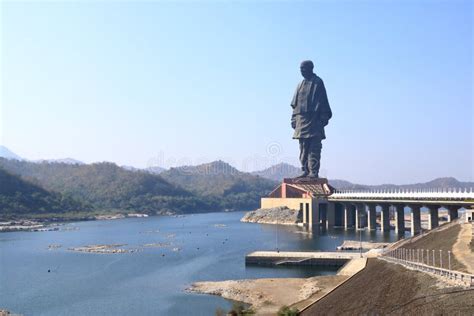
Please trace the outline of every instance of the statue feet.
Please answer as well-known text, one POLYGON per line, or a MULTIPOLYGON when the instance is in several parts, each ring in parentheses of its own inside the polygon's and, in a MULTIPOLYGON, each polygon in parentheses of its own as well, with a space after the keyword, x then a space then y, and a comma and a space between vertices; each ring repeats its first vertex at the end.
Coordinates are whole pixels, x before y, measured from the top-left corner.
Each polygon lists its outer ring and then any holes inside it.
POLYGON ((318 174, 316 174, 312 173, 304 172, 302 174, 294 178, 297 179, 317 179, 319 178, 318 174))
POLYGON ((297 178, 304 178, 308 177, 308 172, 303 172, 302 174, 296 177, 297 178))

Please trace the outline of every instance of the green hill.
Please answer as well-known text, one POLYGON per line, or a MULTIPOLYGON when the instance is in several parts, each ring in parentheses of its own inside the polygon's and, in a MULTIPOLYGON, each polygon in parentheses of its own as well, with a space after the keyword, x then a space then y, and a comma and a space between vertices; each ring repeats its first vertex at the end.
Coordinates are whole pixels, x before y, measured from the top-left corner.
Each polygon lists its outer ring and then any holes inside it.
POLYGON ((261 197, 269 193, 276 185, 274 181, 247 173, 241 172, 230 165, 222 161, 213 162, 196 166, 186 166, 163 171, 160 176, 172 183, 182 187, 197 195, 203 196, 210 200, 220 204, 223 209, 250 209, 258 207, 261 197))
POLYGON ((90 206, 93 211, 140 212, 151 214, 176 213, 185 213, 228 210, 239 210, 257 208, 261 197, 269 192, 274 187, 275 183, 269 180, 246 173, 240 172, 226 163, 218 162, 192 167, 184 167, 170 170, 157 175, 141 170, 128 170, 112 163, 74 164, 51 162, 44 162, 36 163, 27 161, 11 160, 0 158, 0 166, 12 174, 19 175, 22 179, 34 184, 38 187, 90 206))
POLYGON ((0 168, 0 218, 5 219, 9 219, 19 217, 25 214, 43 214, 72 212, 90 210, 90 207, 81 204, 71 198, 55 192, 51 192, 44 189, 35 184, 29 182, 0 168))
POLYGON ((198 210, 204 211, 213 209, 213 205, 185 190, 170 183, 158 176, 142 171, 130 171, 111 163, 96 163, 88 165, 74 165, 63 163, 51 163, 47 162, 35 163, 24 161, 0 159, 0 165, 11 173, 20 175, 24 179, 28 180, 48 190, 55 191, 79 201, 89 204, 96 210, 135 211, 153 214, 168 212, 190 212, 198 210))

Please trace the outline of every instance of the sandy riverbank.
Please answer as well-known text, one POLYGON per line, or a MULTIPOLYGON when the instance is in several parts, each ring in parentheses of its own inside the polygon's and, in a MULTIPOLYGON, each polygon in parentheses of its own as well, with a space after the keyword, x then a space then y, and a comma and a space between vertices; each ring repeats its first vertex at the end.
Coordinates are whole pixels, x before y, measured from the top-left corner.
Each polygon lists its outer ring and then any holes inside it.
POLYGON ((318 294, 323 295, 340 283, 349 277, 345 275, 333 275, 329 276, 320 276, 308 278, 274 278, 243 280, 235 280, 212 282, 200 282, 194 283, 187 291, 205 294, 219 295, 225 298, 246 303, 251 305, 258 315, 273 315, 278 311, 281 306, 285 305, 289 306, 318 294))
POLYGON ((275 315, 278 310, 284 305, 301 310, 310 305, 331 291, 357 273, 365 268, 367 260, 364 258, 357 258, 350 261, 340 269, 336 275, 322 276, 318 276, 307 278, 274 278, 220 281, 214 282, 199 282, 192 284, 188 291, 205 294, 219 295, 225 298, 250 304, 252 309, 259 315, 275 315))

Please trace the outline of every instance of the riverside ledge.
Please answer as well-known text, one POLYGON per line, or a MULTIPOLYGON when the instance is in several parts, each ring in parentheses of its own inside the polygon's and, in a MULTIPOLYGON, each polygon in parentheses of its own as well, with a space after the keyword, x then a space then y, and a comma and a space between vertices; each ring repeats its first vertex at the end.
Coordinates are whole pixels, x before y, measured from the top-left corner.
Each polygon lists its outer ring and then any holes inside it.
POLYGON ((329 265, 338 266, 342 266, 350 260, 360 258, 360 253, 354 252, 312 252, 290 251, 256 251, 246 255, 245 260, 246 264, 277 265, 321 265, 325 266, 329 265))

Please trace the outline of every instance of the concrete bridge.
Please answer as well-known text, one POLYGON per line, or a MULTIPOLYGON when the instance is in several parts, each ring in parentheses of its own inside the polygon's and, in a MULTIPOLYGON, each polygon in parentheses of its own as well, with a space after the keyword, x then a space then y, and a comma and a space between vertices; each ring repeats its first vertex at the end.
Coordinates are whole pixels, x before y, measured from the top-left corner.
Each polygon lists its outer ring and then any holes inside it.
POLYGON ((448 212, 448 223, 459 217, 459 208, 471 208, 474 204, 474 193, 472 189, 401 189, 364 191, 358 190, 336 190, 328 197, 328 201, 342 208, 343 212, 343 226, 348 229, 349 227, 375 229, 376 225, 377 211, 380 211, 380 227, 382 231, 386 231, 390 229, 390 211, 395 215, 395 231, 402 234, 405 230, 405 209, 407 206, 410 210, 411 233, 414 235, 421 232, 421 208, 425 208, 429 211, 428 224, 428 229, 436 228, 439 224, 439 208, 445 208, 448 212))
POLYGON ((261 199, 261 208, 269 208, 279 206, 286 206, 293 209, 299 209, 303 214, 303 224, 311 228, 327 228, 338 226, 348 229, 363 229, 376 230, 378 213, 380 218, 380 230, 385 231, 391 230, 390 217, 395 218, 395 231, 400 234, 405 234, 405 208, 410 208, 410 232, 415 235, 421 232, 421 208, 425 208, 429 211, 428 224, 428 229, 436 228, 439 224, 439 208, 447 209, 449 222, 459 217, 459 209, 464 208, 469 209, 474 208, 474 189, 422 189, 360 190, 338 190, 333 188, 328 184, 326 179, 315 179, 311 180, 299 179, 284 179, 282 183, 265 198, 261 199))

